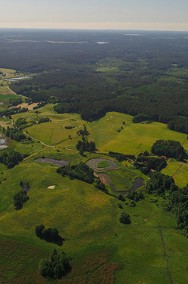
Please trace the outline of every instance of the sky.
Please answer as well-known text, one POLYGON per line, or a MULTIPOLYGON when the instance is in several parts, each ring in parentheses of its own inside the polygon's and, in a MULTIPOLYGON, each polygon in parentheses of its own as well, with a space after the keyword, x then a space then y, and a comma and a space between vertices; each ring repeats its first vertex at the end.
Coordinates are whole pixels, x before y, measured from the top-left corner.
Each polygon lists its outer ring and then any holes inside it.
POLYGON ((73 29, 116 29, 139 30, 183 30, 188 31, 188 0, 0 0, 0 28, 44 28, 73 29))

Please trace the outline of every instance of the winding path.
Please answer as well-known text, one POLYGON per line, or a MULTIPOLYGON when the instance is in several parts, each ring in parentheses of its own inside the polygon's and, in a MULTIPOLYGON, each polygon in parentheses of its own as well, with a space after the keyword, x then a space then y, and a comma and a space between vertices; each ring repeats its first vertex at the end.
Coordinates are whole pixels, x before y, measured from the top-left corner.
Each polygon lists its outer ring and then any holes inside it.
POLYGON ((47 143, 42 142, 42 141, 31 136, 27 133, 24 131, 22 132, 28 137, 35 141, 40 143, 44 146, 48 147, 49 148, 55 148, 55 146, 46 144, 47 143))

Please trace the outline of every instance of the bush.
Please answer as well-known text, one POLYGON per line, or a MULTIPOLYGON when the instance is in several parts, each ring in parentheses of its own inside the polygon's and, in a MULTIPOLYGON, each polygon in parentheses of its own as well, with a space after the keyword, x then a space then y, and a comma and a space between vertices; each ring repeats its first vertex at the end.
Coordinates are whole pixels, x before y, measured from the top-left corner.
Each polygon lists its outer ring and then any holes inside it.
POLYGON ((124 202, 125 200, 124 196, 120 194, 118 198, 120 201, 124 202))
POLYGON ((23 204, 30 198, 28 197, 26 192, 21 191, 15 194, 13 200, 14 198, 14 206, 16 210, 21 210, 23 208, 23 204))
POLYGON ((42 225, 37 225, 35 229, 36 236, 39 238, 48 242, 51 242, 56 244, 60 246, 63 244, 64 239, 59 235, 59 231, 55 228, 48 228, 46 229, 44 225, 40 224, 42 225))
POLYGON ((121 212, 120 217, 119 221, 120 219, 120 223, 125 224, 131 224, 130 214, 129 216, 129 214, 125 212, 121 212))

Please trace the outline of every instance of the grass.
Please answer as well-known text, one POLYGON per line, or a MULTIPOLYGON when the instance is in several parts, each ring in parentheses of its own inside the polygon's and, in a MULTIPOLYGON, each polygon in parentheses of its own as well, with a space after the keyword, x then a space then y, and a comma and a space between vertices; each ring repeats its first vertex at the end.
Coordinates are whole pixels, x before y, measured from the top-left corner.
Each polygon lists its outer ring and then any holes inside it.
MULTIPOLYGON (((18 278, 23 284, 28 279, 27 272, 30 276, 29 284, 33 281, 41 281, 37 272, 39 259, 49 253, 55 245, 42 241, 35 236, 34 229, 37 224, 42 223, 48 227, 53 226, 59 229, 60 233, 66 240, 62 249, 73 258, 74 271, 66 280, 68 284, 69 279, 76 279, 71 283, 76 283, 80 276, 83 282, 87 278, 92 282, 95 276, 100 278, 99 283, 105 283, 110 275, 106 271, 111 271, 111 279, 113 279, 112 268, 119 267, 115 275, 116 283, 122 283, 123 279, 128 283, 136 283, 140 282, 153 283, 157 280, 161 283, 169 283, 169 277, 166 267, 166 262, 161 241, 159 226, 162 227, 168 256, 172 263, 182 256, 186 264, 188 258, 186 251, 188 245, 187 240, 179 232, 174 229, 175 225, 174 217, 168 213, 164 214, 159 200, 158 204, 152 204, 149 197, 138 203, 134 209, 123 204, 124 210, 131 215, 132 224, 127 226, 119 223, 120 210, 117 205, 118 200, 109 196, 82 182, 63 178, 55 172, 55 168, 50 166, 43 166, 36 163, 26 162, 3 174, 6 179, 3 183, 3 188, 1 192, 3 208, 1 206, 0 223, 0 231, 3 241, 0 246, 3 257, 6 253, 7 258, 1 258, 0 267, 3 271, 5 281, 16 282, 18 278), (27 180, 32 185, 29 194, 30 199, 21 211, 14 211, 12 197, 19 189, 19 180, 27 180), (10 239, 10 248, 13 242, 16 251, 13 247, 11 255, 7 254, 8 249, 4 242, 10 239), (47 187, 53 184, 57 185, 54 190, 48 190, 47 187), (17 256, 18 264, 12 266, 17 256), (98 277, 96 273, 98 266, 103 268, 98 270, 98 277), (88 277, 86 271, 90 271, 88 277)), ((183 282, 179 277, 179 268, 184 275, 182 279, 186 279, 186 266, 180 262, 170 268, 174 278, 183 282)))
POLYGON ((0 101, 13 99, 17 97, 20 97, 16 95, 11 93, 12 92, 9 92, 5 87, 4 92, 6 94, 2 94, 3 92, 0 87, 0 101))
POLYGON ((186 150, 188 150, 188 143, 187 136, 188 135, 169 130, 166 125, 158 122, 154 122, 150 124, 135 124, 131 123, 124 128, 120 133, 118 133, 111 139, 99 147, 100 150, 105 152, 110 151, 136 155, 144 151, 151 151, 151 147, 155 141, 159 139, 166 140, 174 140, 178 141, 183 145, 186 150))
POLYGON ((106 161, 100 161, 102 162, 98 163, 97 168, 105 168, 109 167, 109 163, 106 161))
MULTIPOLYGON (((0 251, 1 255, 0 266, 0 282, 7 283, 46 283, 38 273, 38 265, 39 259, 49 254, 56 245, 38 239, 35 235, 34 229, 37 224, 43 224, 47 227, 56 227, 65 241, 62 247, 57 249, 62 250, 72 257, 73 271, 61 283, 125 283, 129 284, 146 283, 170 283, 171 276, 174 283, 185 284, 188 276, 187 268, 188 258, 188 242, 181 232, 175 229, 176 223, 175 218, 170 212, 164 212, 161 198, 156 204, 149 201, 154 196, 146 196, 144 200, 137 203, 136 207, 130 207, 121 201, 124 211, 129 213, 132 221, 131 225, 123 225, 119 223, 120 210, 118 206, 119 200, 98 190, 91 185, 77 180, 71 180, 56 173, 57 167, 36 163, 35 158, 43 156, 68 160, 73 164, 93 158, 107 156, 96 154, 87 154, 87 157, 82 157, 75 149, 76 141, 81 138, 76 133, 85 123, 90 134, 88 139, 95 141, 98 149, 104 152, 113 151, 134 154, 150 149, 154 141, 158 139, 172 139, 180 141, 188 151, 188 143, 186 135, 168 130, 166 125, 160 123, 144 124, 132 124, 132 116, 111 112, 98 121, 91 123, 86 123, 77 114, 55 114, 52 105, 48 105, 41 109, 39 114, 33 111, 12 116, 14 120, 20 117, 34 118, 38 115, 51 117, 52 122, 33 126, 26 129, 30 135, 39 140, 55 147, 47 147, 36 141, 30 144, 24 144, 9 140, 9 146, 22 153, 28 153, 32 156, 11 170, 0 164, 0 251), (21 211, 16 211, 13 206, 13 195, 20 190, 19 184, 21 180, 29 182, 31 189, 28 194, 29 198, 21 211), (70 130, 64 128, 69 125, 76 127, 70 130), (52 185, 56 185, 54 190, 47 189, 52 185), (120 134, 116 131, 122 127, 120 134), (70 134, 73 139, 67 139, 70 134)), ((130 188, 136 176, 148 179, 138 171, 129 163, 123 162, 118 170, 108 172, 112 183, 121 191, 130 188)), ((170 159, 167 168, 162 171, 173 176, 176 172, 175 181, 182 188, 187 182, 187 175, 188 167, 185 163, 178 173, 177 172, 182 164, 170 159)), ((105 162, 102 167, 108 166, 105 162)))
POLYGON ((16 71, 17 70, 10 69, 0 68, 0 101, 5 101, 15 97, 16 96, 18 97, 11 89, 8 82, 4 79, 10 79, 14 77, 15 77, 16 71), (4 74, 3 76, 1 75, 4 74))
POLYGON ((107 173, 110 178, 111 182, 111 183, 115 185, 117 191, 125 191, 130 189, 131 188, 134 181, 137 177, 141 177, 145 180, 147 181, 147 177, 141 174, 140 171, 136 170, 132 165, 129 164, 125 166, 120 168, 119 170, 113 171, 107 173))
POLYGON ((173 176, 174 179, 177 186, 180 186, 178 187, 182 188, 186 186, 187 186, 188 182, 188 164, 179 162, 175 160, 170 160, 168 163, 168 165, 162 172, 167 175, 172 176, 173 176))

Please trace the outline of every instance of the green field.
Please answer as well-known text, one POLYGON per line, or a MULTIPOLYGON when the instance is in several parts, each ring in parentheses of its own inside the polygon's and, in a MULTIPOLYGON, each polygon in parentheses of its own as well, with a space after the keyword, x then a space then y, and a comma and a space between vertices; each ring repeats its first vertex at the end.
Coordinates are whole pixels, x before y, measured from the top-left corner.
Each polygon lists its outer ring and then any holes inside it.
MULTIPOLYGON (((54 112, 52 105, 47 105, 37 111, 31 111, 13 116, 14 121, 20 117, 31 119, 41 116, 50 118, 51 122, 34 125, 23 130, 36 140, 29 144, 20 143, 8 139, 8 147, 22 153, 30 155, 21 163, 9 171, 0 163, 0 283, 49 283, 38 274, 38 264, 40 259, 50 254, 53 248, 64 251, 70 256, 73 270, 65 279, 53 283, 87 283, 91 284, 102 283, 132 284, 175 283, 182 284, 186 283, 188 276, 187 264, 188 260, 188 242, 182 232, 175 229, 176 225, 175 217, 171 213, 163 211, 163 202, 159 196, 157 203, 151 203, 152 196, 145 195, 145 199, 137 203, 136 207, 132 207, 112 196, 104 193, 93 186, 77 180, 71 180, 56 173, 57 167, 35 162, 35 159, 43 156, 66 160, 73 164, 86 161, 92 158, 105 158, 108 151, 113 151, 136 155, 142 151, 150 150, 153 143, 158 139, 171 139, 180 141, 187 151, 188 149, 187 135, 168 130, 166 125, 161 123, 143 124, 133 124, 131 116, 114 112, 109 113, 101 119, 92 123, 88 123, 82 120, 78 114, 58 114, 54 112), (89 154, 85 157, 80 156, 76 149, 76 142, 81 139, 76 132, 82 128, 84 123, 90 134, 87 138, 96 142, 97 149, 104 153, 89 154), (34 227, 39 224, 43 224, 47 227, 56 227, 65 241, 62 247, 41 240, 35 236, 34 227), (28 194, 29 198, 21 211, 15 211, 13 204, 13 197, 20 189, 20 180, 29 182, 31 188, 28 194), (119 219, 121 210, 117 203, 121 203, 125 211, 129 213, 132 221, 131 225, 121 225, 119 219), (73 129, 65 129, 70 125, 73 129), (49 190, 48 186, 56 186, 49 190)), ((142 177, 146 183, 148 178, 135 169, 130 162, 118 163, 119 169, 107 173, 118 191, 129 190, 135 178, 142 177)), ((188 183, 188 165, 169 159, 168 166, 162 171, 166 174, 173 176, 177 184, 182 187, 188 183)), ((102 163, 102 167, 108 166, 102 163)))
MULTIPOLYGON (((10 238, 10 243, 13 247, 13 251, 10 257, 12 262, 18 257, 18 271, 13 268, 6 258, 1 260, 1 267, 8 267, 8 270, 3 270, 4 281, 20 281, 20 283, 32 283, 32 281, 42 281, 37 273, 38 261, 42 255, 46 255, 55 246, 35 238, 34 230, 36 224, 42 223, 48 226, 54 226, 58 228, 61 234, 66 240, 62 249, 72 256, 76 271, 70 276, 77 280, 79 268, 83 261, 87 262, 82 270, 91 271, 88 277, 91 284, 97 268, 101 255, 105 256, 105 263, 107 267, 115 263, 118 269, 115 274, 116 283, 122 283, 125 278, 127 283, 137 283, 141 282, 150 283, 170 283, 166 260, 164 256, 164 249, 161 239, 161 233, 163 236, 171 273, 175 283, 185 283, 186 275, 186 263, 188 259, 186 252, 188 245, 186 238, 179 232, 175 230, 175 221, 173 216, 168 213, 163 214, 160 203, 156 204, 150 203, 149 197, 133 208, 122 204, 132 217, 132 223, 129 227, 121 225, 118 220, 120 210, 117 205, 119 201, 82 182, 68 180, 55 173, 55 169, 50 166, 44 166, 34 162, 25 162, 12 170, 5 172, 2 178, 7 179, 2 182, 1 197, 0 231, 3 241, 0 246, 2 255, 6 254, 5 244, 10 238), (27 180, 32 185, 29 194, 30 200, 25 204, 23 209, 17 212, 13 207, 12 200, 14 193, 19 190, 19 180, 27 180), (100 250, 93 268, 86 260, 88 256, 92 257, 100 250), (56 186, 54 190, 47 189, 51 184, 56 186), (179 270, 183 271, 183 277, 179 278, 179 270), (31 260, 28 256, 28 253, 33 261, 32 269, 30 266, 31 260), (36 251, 35 257, 30 251, 36 251), (178 260, 184 259, 183 263, 178 260), (31 274, 27 276, 28 270, 31 274)), ((101 284, 108 280, 108 271, 101 270, 98 274, 101 284)), ((83 272, 82 281, 86 280, 83 272)))

